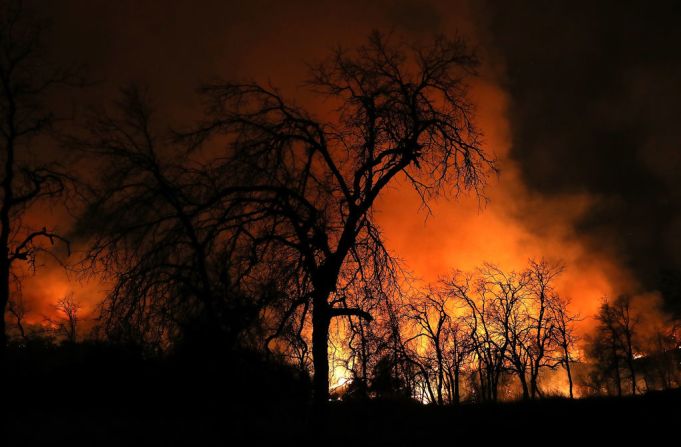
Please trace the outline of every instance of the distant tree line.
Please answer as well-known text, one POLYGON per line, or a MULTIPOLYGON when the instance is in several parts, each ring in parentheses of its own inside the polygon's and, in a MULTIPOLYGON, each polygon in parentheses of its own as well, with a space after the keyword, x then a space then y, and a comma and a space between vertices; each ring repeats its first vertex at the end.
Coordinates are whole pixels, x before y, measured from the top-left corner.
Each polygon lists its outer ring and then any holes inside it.
POLYGON ((639 330, 641 316, 648 308, 632 309, 630 297, 623 296, 610 303, 605 299, 595 319, 596 325, 584 336, 578 336, 574 325, 583 319, 570 311, 570 301, 556 293, 555 281, 562 271, 560 265, 541 260, 531 262, 525 271, 508 273, 493 264, 486 264, 472 273, 457 273, 424 291, 413 291, 374 313, 380 316, 370 325, 347 322, 343 337, 350 331, 349 353, 341 363, 349 371, 352 383, 340 390, 349 397, 365 396, 410 398, 433 404, 454 404, 464 401, 490 401, 560 396, 621 395, 681 387, 681 334, 677 323, 660 322, 645 331, 639 330))
POLYGON ((573 395, 572 365, 577 360, 575 356, 577 339, 573 323, 578 319, 568 311, 568 302, 555 292, 554 281, 563 269, 546 261, 532 261, 526 270, 519 272, 505 272, 497 266, 486 264, 473 273, 457 273, 424 291, 413 292, 405 295, 400 305, 387 307, 387 317, 368 326, 355 336, 360 338, 352 352, 353 373, 362 385, 361 390, 378 396, 399 395, 438 405, 459 403, 463 400, 494 401, 502 399, 502 392, 514 377, 524 399, 537 398, 546 395, 539 382, 543 372, 562 367, 567 377, 569 396, 573 395), (374 377, 369 380, 365 374, 367 364, 372 365, 374 377))

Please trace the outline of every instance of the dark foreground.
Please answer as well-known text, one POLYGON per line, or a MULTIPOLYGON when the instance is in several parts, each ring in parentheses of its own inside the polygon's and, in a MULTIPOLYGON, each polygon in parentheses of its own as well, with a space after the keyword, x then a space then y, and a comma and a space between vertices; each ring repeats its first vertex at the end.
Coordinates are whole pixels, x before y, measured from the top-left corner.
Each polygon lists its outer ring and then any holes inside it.
POLYGON ((649 440, 670 437, 678 442, 681 419, 681 399, 678 393, 662 393, 653 395, 621 399, 594 399, 571 402, 563 400, 454 408, 431 408, 385 402, 341 403, 331 405, 324 431, 310 427, 310 412, 304 407, 270 402, 235 408, 224 402, 221 406, 207 401, 206 407, 176 408, 171 407, 159 408, 147 402, 135 402, 129 407, 78 406, 76 401, 65 407, 57 402, 35 402, 32 406, 10 411, 8 445, 191 445, 202 446, 257 445, 422 445, 437 442, 442 445, 455 445, 474 440, 495 441, 513 440, 513 444, 537 445, 558 442, 601 442, 645 438, 649 440))
POLYGON ((434 408, 407 401, 359 401, 330 403, 326 415, 311 409, 306 378, 296 377, 283 367, 247 359, 232 362, 229 369, 208 365, 197 359, 180 363, 133 361, 114 352, 84 352, 82 347, 64 357, 64 352, 36 361, 32 355, 12 360, 12 373, 4 379, 3 409, 6 414, 0 445, 70 445, 164 445, 218 446, 283 445, 427 445, 456 445, 470 442, 507 441, 512 445, 576 444, 598 442, 608 446, 618 441, 647 440, 641 445, 648 445, 654 439, 668 439, 666 445, 676 445, 681 435, 681 393, 677 390, 623 398, 597 398, 578 400, 557 399, 489 405, 462 405, 458 407, 434 408))

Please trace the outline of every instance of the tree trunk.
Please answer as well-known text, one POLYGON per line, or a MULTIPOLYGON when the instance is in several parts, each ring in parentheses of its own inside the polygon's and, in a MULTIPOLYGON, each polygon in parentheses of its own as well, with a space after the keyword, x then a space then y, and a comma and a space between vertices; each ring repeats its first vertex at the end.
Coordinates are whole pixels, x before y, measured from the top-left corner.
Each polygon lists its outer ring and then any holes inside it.
POLYGON ((359 324, 361 335, 361 365, 362 385, 362 396, 365 397, 368 395, 368 356, 367 349, 366 336, 362 319, 360 319, 359 324))
POLYGON ((480 390, 481 400, 486 401, 488 400, 488 394, 486 386, 486 380, 487 380, 486 376, 483 372, 482 368, 481 367, 479 362, 478 364, 478 374, 480 386, 480 390))
POLYGON ((538 384, 539 366, 538 362, 533 366, 531 367, 530 378, 530 395, 531 399, 536 399, 540 394, 538 384))
POLYGON ((521 384, 523 395, 523 400, 529 400, 530 396, 529 388, 527 382, 524 372, 519 372, 518 376, 521 384))
POLYGON ((632 395, 636 395, 636 373, 634 364, 633 349, 631 335, 628 331, 627 336, 627 364, 630 371, 631 387, 631 391, 632 395))
POLYGON ((496 365, 494 369, 491 373, 489 386, 490 398, 491 401, 496 402, 498 397, 498 386, 500 378, 501 371, 496 365))
POLYGON ((618 398, 622 396, 622 390, 620 373, 619 362, 616 358, 615 360, 614 365, 615 380, 617 393, 618 398))
POLYGON ((460 402, 460 388, 459 384, 460 378, 460 367, 458 364, 455 366, 454 375, 454 403, 458 405, 460 402))
POLYGON ((573 382, 571 373, 571 369, 570 365, 569 358, 566 358, 565 366, 567 374, 569 386, 569 395, 570 399, 573 399, 573 382))
POLYGON ((565 357, 565 372, 567 373, 568 377, 568 384, 570 388, 570 399, 573 399, 574 397, 572 394, 572 371, 570 368, 570 352, 568 347, 566 343, 564 346, 563 344, 563 354, 565 357))
MULTIPOLYGON (((443 404, 443 396, 442 391, 444 379, 443 362, 442 354, 440 349, 436 347, 436 353, 438 366, 437 379, 437 404, 441 407, 443 404)), ((439 344, 438 340, 435 342, 439 344)))
POLYGON ((328 402, 329 396, 329 376, 328 353, 328 337, 330 321, 330 313, 325 294, 315 294, 313 301, 312 324, 312 349, 314 373, 313 380, 313 395, 315 406, 319 408, 324 408, 328 402))

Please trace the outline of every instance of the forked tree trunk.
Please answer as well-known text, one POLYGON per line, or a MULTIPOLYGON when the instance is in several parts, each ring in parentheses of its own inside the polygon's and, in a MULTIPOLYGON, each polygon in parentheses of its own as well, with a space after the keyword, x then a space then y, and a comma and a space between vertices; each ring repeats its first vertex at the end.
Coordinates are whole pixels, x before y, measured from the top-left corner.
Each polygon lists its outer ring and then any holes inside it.
POLYGON ((523 400, 529 400, 530 396, 529 388, 527 382, 525 375, 525 372, 522 372, 518 374, 519 380, 521 384, 523 396, 523 400))
POLYGON ((539 393, 538 386, 538 375, 535 371, 531 373, 530 388, 530 396, 532 399, 536 399, 539 393))

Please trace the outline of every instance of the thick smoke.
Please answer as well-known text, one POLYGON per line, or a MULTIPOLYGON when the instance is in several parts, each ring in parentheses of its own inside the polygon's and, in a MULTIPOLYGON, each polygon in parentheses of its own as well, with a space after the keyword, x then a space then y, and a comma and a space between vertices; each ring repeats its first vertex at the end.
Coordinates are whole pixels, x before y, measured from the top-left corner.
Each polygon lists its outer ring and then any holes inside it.
POLYGON ((675 292, 678 274, 672 272, 681 268, 681 128, 678 123, 681 107, 681 58, 678 51, 681 40, 681 7, 673 2, 493 2, 478 10, 478 15, 487 25, 489 43, 504 60, 503 88, 509 95, 508 115, 512 131, 511 159, 517 162, 524 182, 531 191, 550 199, 581 193, 593 202, 575 222, 574 230, 593 254, 608 253, 615 263, 625 266, 642 289, 663 289, 668 307, 681 306, 681 296, 675 292))

